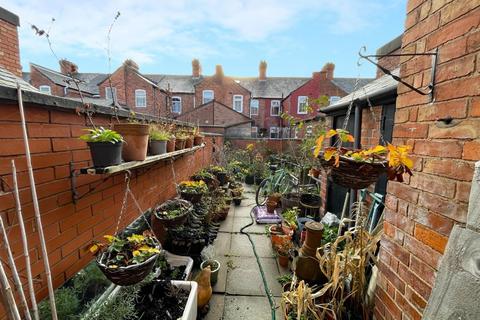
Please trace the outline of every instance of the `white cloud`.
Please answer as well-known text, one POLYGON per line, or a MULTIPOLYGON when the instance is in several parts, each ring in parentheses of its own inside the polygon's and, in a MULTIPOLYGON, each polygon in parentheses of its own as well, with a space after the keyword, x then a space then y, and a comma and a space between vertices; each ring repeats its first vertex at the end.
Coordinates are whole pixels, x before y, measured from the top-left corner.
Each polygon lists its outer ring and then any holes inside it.
POLYGON ((49 52, 46 41, 36 36, 30 28, 30 24, 47 29, 53 16, 56 20, 50 33, 54 49, 59 57, 80 56, 105 56, 107 30, 117 11, 122 12, 112 32, 111 49, 114 64, 131 57, 140 64, 153 63, 159 54, 170 56, 184 56, 184 58, 217 56, 231 49, 229 41, 257 44, 267 41, 298 24, 302 24, 302 17, 306 15, 325 20, 329 29, 335 32, 344 33, 352 32, 365 27, 377 13, 378 5, 372 0, 365 1, 347 0, 196 0, 131 1, 127 0, 81 1, 76 2, 55 0, 6 0, 3 6, 19 15, 21 20, 20 39, 21 49, 37 52, 49 52))

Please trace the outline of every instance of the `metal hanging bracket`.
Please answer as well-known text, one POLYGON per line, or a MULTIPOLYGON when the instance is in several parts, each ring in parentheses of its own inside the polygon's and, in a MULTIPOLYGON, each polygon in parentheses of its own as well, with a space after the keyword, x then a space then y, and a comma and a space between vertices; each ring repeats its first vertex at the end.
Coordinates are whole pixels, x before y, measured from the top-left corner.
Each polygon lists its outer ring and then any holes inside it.
POLYGON ((435 100, 434 96, 435 90, 435 79, 438 56, 438 47, 433 52, 405 54, 397 54, 375 55, 368 55, 362 54, 362 50, 365 54, 367 48, 364 46, 359 50, 358 54, 360 58, 358 59, 364 59, 373 64, 377 67, 384 73, 391 76, 395 80, 405 85, 405 86, 421 95, 428 95, 430 99, 429 101, 431 104, 435 100), (400 57, 405 56, 411 57, 416 56, 432 56, 431 69, 431 80, 428 86, 428 91, 426 92, 414 87, 414 86, 402 80, 400 77, 393 74, 387 69, 375 62, 370 58, 395 57, 400 57))

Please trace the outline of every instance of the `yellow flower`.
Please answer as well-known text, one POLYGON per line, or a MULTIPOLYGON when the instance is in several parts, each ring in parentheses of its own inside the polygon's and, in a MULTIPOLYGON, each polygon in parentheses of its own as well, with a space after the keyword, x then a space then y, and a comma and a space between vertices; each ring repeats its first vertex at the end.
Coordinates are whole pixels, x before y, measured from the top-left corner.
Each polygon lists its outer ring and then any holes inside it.
POLYGON ((141 254, 142 253, 138 250, 134 250, 132 253, 134 257, 135 257, 141 254))
POLYGON ((145 237, 141 235, 135 234, 131 235, 133 236, 127 237, 127 240, 130 242, 138 243, 141 243, 145 241, 145 237))
POLYGON ((252 151, 254 150, 254 144, 248 144, 246 147, 247 150, 251 152, 252 151))
POLYGON ((109 245, 111 243, 118 238, 114 237, 116 236, 109 235, 104 235, 104 239, 106 240, 109 245))

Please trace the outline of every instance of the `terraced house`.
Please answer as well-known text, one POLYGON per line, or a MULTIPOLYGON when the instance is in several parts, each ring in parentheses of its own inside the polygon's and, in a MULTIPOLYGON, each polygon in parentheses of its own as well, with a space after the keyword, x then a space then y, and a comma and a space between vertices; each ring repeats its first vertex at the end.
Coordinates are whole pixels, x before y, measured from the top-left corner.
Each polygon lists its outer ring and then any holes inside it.
MULTIPOLYGON (((58 96, 75 98, 107 105, 115 105, 135 112, 193 122, 200 126, 207 132, 224 133, 228 136, 279 138, 289 138, 295 135, 281 115, 285 113, 300 119, 312 119, 320 113, 317 109, 311 110, 307 108, 309 99, 315 99, 324 95, 329 97, 330 102, 334 102, 353 91, 356 78, 334 78, 334 63, 328 63, 318 72, 313 72, 311 77, 267 77, 267 61, 260 61, 258 77, 236 77, 224 75, 222 65, 217 65, 214 74, 210 76, 203 75, 199 59, 193 59, 192 64, 192 74, 188 75, 142 74, 138 65, 133 60, 127 60, 109 76, 102 73, 80 73, 78 68, 72 61, 60 60, 60 72, 31 63, 29 73, 23 73, 23 78, 42 92, 58 96)), ((359 79, 359 86, 364 85, 373 79, 359 79)))

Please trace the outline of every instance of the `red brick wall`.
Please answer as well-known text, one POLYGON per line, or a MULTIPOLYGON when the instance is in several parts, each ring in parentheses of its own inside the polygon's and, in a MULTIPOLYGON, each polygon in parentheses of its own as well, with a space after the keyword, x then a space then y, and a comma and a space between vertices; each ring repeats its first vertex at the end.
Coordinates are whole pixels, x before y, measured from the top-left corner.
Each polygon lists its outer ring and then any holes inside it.
POLYGON ((162 92, 157 88, 138 75, 138 73, 128 67, 125 67, 125 82, 126 105, 136 112, 144 113, 156 116, 167 116, 171 111, 166 109, 166 94, 162 92), (135 92, 136 89, 146 90, 146 107, 136 107, 135 92))
MULTIPOLYGON (((87 194, 75 204, 72 200, 69 165, 72 161, 76 169, 90 164, 90 154, 85 143, 78 139, 87 123, 84 117, 77 115, 74 111, 64 112, 26 104, 26 115, 35 177, 40 207, 55 288, 60 286, 88 263, 93 257, 84 249, 93 239, 99 239, 105 234, 113 233, 120 209, 124 187, 124 176, 120 174, 114 175, 102 183, 103 176, 79 176, 77 180, 77 190, 80 195, 87 194), (96 189, 89 192, 90 187, 96 189)), ((11 186, 12 182, 10 160, 14 159, 17 166, 21 200, 31 255, 33 276, 40 280, 36 285, 37 299, 43 299, 47 294, 43 265, 35 223, 17 104, 1 103, 2 112, 0 119, 0 177, 11 186)), ((134 170, 131 185, 133 192, 137 197, 141 206, 145 210, 176 195, 170 163, 159 163, 146 168, 134 170)), ((13 195, 3 183, 0 195, 0 211, 11 228, 10 235, 11 243, 18 267, 22 275, 24 274, 24 262, 18 224, 15 212, 13 195)), ((177 183, 211 162, 212 156, 212 138, 206 137, 207 147, 190 155, 177 159, 174 164, 177 183)), ((131 202, 121 226, 125 227, 139 215, 131 202)), ((97 125, 108 126, 111 121, 110 117, 97 114, 94 119, 97 125)), ((217 146, 222 144, 222 137, 215 137, 217 146)))
POLYGON ((100 97, 105 99, 106 95, 105 88, 112 86, 112 87, 116 88, 118 104, 119 103, 122 105, 126 105, 127 100, 126 85, 126 78, 125 69, 123 65, 110 75, 110 79, 106 78, 104 81, 99 84, 99 93, 100 97))
POLYGON ((183 121, 190 122, 195 124, 204 125, 211 126, 209 125, 223 126, 227 126, 242 122, 250 120, 246 118, 241 114, 233 110, 229 107, 222 105, 216 101, 214 101, 195 109, 191 110, 191 112, 187 113, 183 113, 175 119, 183 121))
MULTIPOLYGON (((33 66, 31 66, 30 71, 30 84, 38 89, 42 85, 46 85, 50 86, 52 95, 63 97, 67 96, 68 97, 72 97, 79 98, 80 96, 78 92, 75 88, 75 86, 73 83, 69 88, 65 96, 65 86, 58 85, 45 76, 33 66)), ((82 92, 83 97, 91 97, 92 95, 88 93, 82 92)))
POLYGON ((246 89, 238 84, 231 78, 227 76, 218 76, 214 75, 209 77, 204 77, 202 81, 195 86, 195 99, 197 107, 203 104, 202 95, 204 90, 214 90, 214 99, 219 102, 229 107, 233 108, 233 95, 243 95, 243 114, 249 117, 250 115, 250 92, 246 89))
MULTIPOLYGON (((400 57, 396 56, 393 56, 389 57, 383 57, 378 59, 377 63, 388 70, 391 71, 398 67, 400 64, 400 57)), ((381 70, 377 68, 376 77, 377 78, 381 77, 381 76, 385 75, 381 70)), ((401 48, 397 48, 399 49, 393 51, 387 54, 397 54, 401 53, 401 48)))
POLYGON ((17 26, 1 19, 0 20, 0 65, 17 76, 22 77, 22 69, 20 63, 19 44, 18 37, 17 26))
MULTIPOLYGON (((179 97, 181 98, 182 106, 181 112, 182 114, 190 111, 194 109, 194 105, 199 106, 198 101, 194 101, 196 96, 192 93, 176 93, 172 92, 171 95, 173 97, 179 97)), ((172 114, 175 115, 177 114, 172 114)))
MULTIPOLYGON (((438 48, 440 57, 437 70, 436 101, 430 105, 428 97, 419 95, 402 85, 398 88, 397 111, 395 119, 394 143, 405 143, 412 146, 415 161, 414 176, 403 183, 389 182, 386 204, 384 229, 385 234, 381 241, 379 282, 377 287, 375 314, 378 319, 420 319, 430 294, 441 259, 453 224, 465 224, 468 198, 473 171, 474 161, 480 160, 480 65, 478 60, 480 48, 480 3, 474 0, 460 1, 409 0, 407 5, 406 30, 403 37, 402 52, 426 52, 438 48), (445 128, 434 120, 451 116, 457 125, 445 128)), ((416 57, 402 60, 400 77, 418 87, 425 87, 429 83, 431 74, 430 57, 416 57)))

